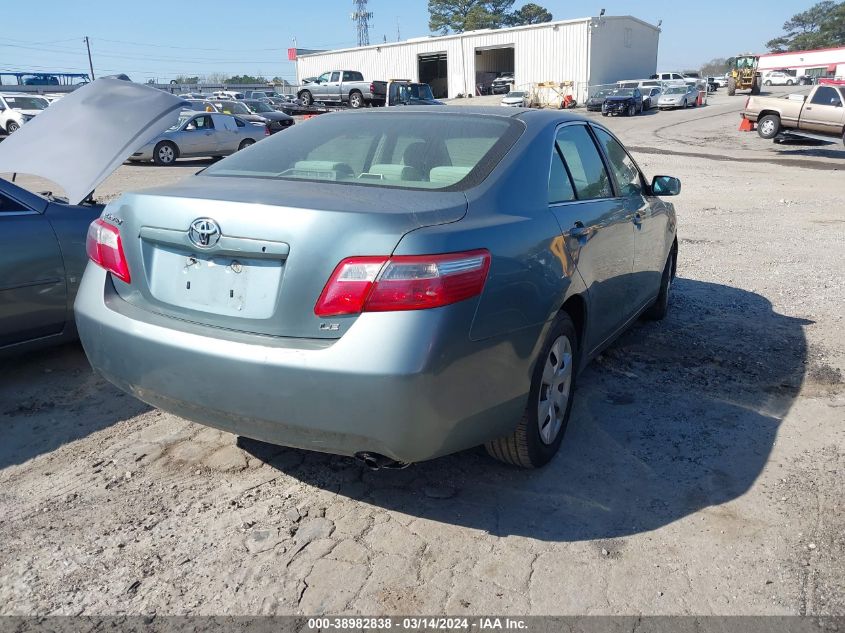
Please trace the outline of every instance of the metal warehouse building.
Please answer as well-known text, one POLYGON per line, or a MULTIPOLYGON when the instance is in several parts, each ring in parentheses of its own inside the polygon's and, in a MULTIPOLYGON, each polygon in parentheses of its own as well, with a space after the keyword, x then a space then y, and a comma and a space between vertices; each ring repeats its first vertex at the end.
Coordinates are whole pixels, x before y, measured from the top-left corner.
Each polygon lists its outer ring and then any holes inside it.
POLYGON ((574 81, 576 100, 585 101, 587 85, 612 83, 621 79, 646 78, 655 72, 660 28, 630 16, 603 16, 552 22, 504 29, 474 31, 451 35, 416 38, 405 41, 296 56, 297 80, 317 76, 331 70, 354 70, 362 72, 366 80, 409 79, 429 83, 437 98, 450 98, 462 94, 476 94, 476 87, 500 73, 513 72, 516 88, 526 88, 532 83, 574 81))
POLYGON ((838 77, 845 77, 845 47, 768 54, 760 56, 758 68, 761 72, 784 69, 794 71, 798 75, 805 75, 817 77, 833 76, 838 77))

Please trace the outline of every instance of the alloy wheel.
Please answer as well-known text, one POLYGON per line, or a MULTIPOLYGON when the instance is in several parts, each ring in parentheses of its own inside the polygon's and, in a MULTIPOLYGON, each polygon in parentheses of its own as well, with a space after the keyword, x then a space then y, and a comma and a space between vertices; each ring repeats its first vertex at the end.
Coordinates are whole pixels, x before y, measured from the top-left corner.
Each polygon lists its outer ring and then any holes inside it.
POLYGON ((163 145, 158 152, 158 156, 161 163, 169 164, 173 162, 175 158, 175 154, 172 147, 168 145, 163 145))
POLYGON ((563 335, 555 340, 550 349, 543 370, 538 400, 538 420, 540 439, 547 445, 553 443, 561 429, 568 405, 573 371, 573 356, 571 342, 567 336, 563 335))

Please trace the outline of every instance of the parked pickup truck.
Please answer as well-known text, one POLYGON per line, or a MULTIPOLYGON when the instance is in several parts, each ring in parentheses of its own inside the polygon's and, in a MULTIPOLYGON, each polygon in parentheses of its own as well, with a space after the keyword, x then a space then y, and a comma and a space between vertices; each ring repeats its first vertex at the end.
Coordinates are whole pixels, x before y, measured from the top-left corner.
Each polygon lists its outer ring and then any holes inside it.
POLYGON ((315 102, 336 103, 348 104, 352 108, 359 108, 368 105, 381 106, 385 104, 386 96, 386 81, 365 81, 362 74, 356 71, 342 70, 334 70, 322 74, 311 82, 306 84, 299 90, 298 95, 304 105, 309 106, 315 102))
POLYGON ((764 139, 773 139, 781 133, 791 133, 839 137, 845 142, 845 86, 818 85, 803 99, 794 95, 783 98, 752 96, 747 100, 742 116, 747 119, 757 123, 758 134, 764 139))

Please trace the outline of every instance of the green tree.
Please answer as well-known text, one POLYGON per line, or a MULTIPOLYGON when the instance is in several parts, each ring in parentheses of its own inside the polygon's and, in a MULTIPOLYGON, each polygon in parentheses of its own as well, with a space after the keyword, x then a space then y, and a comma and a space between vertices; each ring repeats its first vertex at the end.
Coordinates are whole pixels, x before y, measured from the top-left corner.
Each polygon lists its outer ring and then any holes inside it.
POLYGON ((509 25, 513 26, 517 26, 543 23, 552 21, 553 17, 551 13, 545 8, 539 5, 532 3, 527 3, 519 9, 510 14, 509 19, 509 25))
POLYGON ((430 17, 429 26, 431 31, 446 34, 450 32, 460 33, 470 30, 485 28, 500 28, 508 24, 509 12, 515 0, 429 0, 428 5, 430 17))
POLYGON ((766 45, 772 52, 781 52, 841 46, 845 44, 845 1, 823 0, 805 11, 795 15, 783 25, 784 34, 769 41, 766 45))
POLYGON ((700 67, 699 71, 702 77, 723 75, 732 67, 728 58, 714 58, 700 67))
POLYGON ((255 84, 264 84, 268 83, 267 79, 262 76, 255 77, 255 76, 244 75, 238 76, 236 75, 223 80, 222 83, 232 85, 255 84))

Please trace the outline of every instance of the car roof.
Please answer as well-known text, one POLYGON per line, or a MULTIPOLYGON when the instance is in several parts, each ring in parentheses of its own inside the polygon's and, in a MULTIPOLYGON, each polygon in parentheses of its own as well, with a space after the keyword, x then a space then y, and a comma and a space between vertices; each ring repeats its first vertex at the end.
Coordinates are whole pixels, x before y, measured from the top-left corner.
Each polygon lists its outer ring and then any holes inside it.
POLYGON ((399 108, 373 108, 336 112, 322 116, 342 117, 365 116, 401 116, 407 113, 425 113, 434 116, 440 116, 447 114, 494 117, 504 119, 511 119, 518 118, 526 123, 531 122, 532 125, 544 125, 551 122, 590 121, 585 117, 565 111, 551 109, 521 108, 503 108, 499 106, 450 106, 446 105, 434 109, 430 106, 406 106, 399 108))

